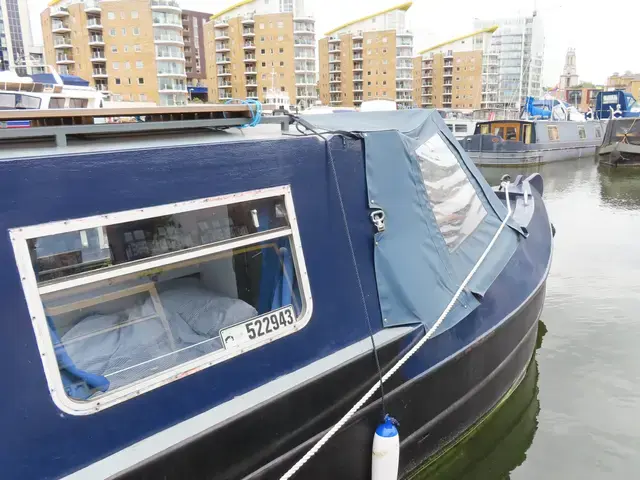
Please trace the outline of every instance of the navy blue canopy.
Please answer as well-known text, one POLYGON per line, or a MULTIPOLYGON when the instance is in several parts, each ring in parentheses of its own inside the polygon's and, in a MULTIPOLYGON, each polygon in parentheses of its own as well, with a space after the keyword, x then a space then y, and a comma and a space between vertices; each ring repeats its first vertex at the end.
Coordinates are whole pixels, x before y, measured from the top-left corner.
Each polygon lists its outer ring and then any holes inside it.
MULTIPOLYGON (((380 305, 385 326, 422 323, 428 328, 434 324, 452 298, 457 289, 484 252, 506 215, 506 209, 453 136, 436 110, 413 110, 302 116, 303 120, 321 130, 359 133, 364 140, 368 203, 372 210, 383 210, 385 217, 385 231, 376 234, 374 258, 380 305)), ((453 326, 479 304, 479 300, 512 256, 523 234, 521 228, 510 220, 487 257, 440 328, 440 332, 453 326)))
MULTIPOLYGON (((89 86, 89 81, 85 80, 80 77, 72 75, 59 75, 64 85, 75 86, 89 86)), ((41 74, 32 74, 31 77, 34 82, 48 84, 58 84, 53 74, 49 73, 43 73, 41 74)))

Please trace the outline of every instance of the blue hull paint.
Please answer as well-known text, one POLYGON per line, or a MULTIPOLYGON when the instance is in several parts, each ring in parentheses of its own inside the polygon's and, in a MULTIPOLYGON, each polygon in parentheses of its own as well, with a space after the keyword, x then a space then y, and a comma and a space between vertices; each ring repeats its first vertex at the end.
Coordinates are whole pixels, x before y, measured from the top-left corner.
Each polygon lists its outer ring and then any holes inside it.
MULTIPOLYGON (((35 479, 60 478, 145 438, 314 361, 368 336, 357 285, 344 232, 334 185, 325 156, 325 145, 316 138, 219 144, 0 162, 0 227, 8 228, 281 185, 291 184, 314 301, 314 314, 308 326, 298 333, 90 416, 74 417, 62 413, 53 405, 46 383, 8 235, 0 241, 0 259, 7 268, 0 281, 5 318, 0 324, 0 336, 6 340, 0 352, 0 361, 8 375, 0 405, 4 432, 21 432, 10 438, 5 434, 0 456, 5 478, 35 479)), ((450 330, 433 338, 393 381, 401 383, 419 375, 472 342, 498 324, 511 311, 517 308, 544 278, 551 249, 546 211, 537 197, 539 205, 527 240, 521 239, 519 249, 473 313, 450 330)), ((334 154, 351 229, 351 233, 372 323, 378 331, 381 325, 373 265, 372 235, 366 202, 364 166, 360 140, 347 140, 345 149, 334 154)))

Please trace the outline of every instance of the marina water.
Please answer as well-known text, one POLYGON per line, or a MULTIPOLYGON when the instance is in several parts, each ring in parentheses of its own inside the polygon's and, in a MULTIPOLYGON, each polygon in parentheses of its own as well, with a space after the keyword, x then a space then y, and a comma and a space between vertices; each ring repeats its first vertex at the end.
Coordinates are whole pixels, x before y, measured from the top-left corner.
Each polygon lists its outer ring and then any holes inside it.
POLYGON ((551 219, 557 229, 553 263, 547 286, 547 299, 542 315, 536 355, 518 389, 466 439, 414 477, 420 479, 483 479, 570 479, 637 478, 640 465, 640 302, 640 169, 610 169, 598 165, 593 157, 546 165, 525 170, 512 168, 482 168, 483 173, 490 184, 497 184, 504 173, 514 176, 540 171, 545 179, 545 194, 551 219))

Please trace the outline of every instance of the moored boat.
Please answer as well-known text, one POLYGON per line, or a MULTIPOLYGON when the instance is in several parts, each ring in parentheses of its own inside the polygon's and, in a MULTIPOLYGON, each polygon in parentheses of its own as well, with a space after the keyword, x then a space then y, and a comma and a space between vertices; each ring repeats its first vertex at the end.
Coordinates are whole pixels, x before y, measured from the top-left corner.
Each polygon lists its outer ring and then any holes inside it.
POLYGON ((123 125, 89 125, 76 110, 73 124, 3 132, 11 148, 0 148, 0 226, 8 232, 0 242, 4 265, 2 297, 9 322, 0 323, 0 361, 13 375, 0 404, 3 425, 16 436, 0 453, 6 478, 139 478, 192 479, 281 478, 383 376, 385 384, 297 471, 297 479, 371 479, 372 438, 384 413, 400 421, 401 448, 399 470, 401 477, 456 439, 488 412, 522 379, 534 350, 552 252, 552 230, 542 198, 543 182, 539 175, 502 181, 500 189, 492 190, 435 111, 418 110, 309 116, 296 120, 300 135, 283 135, 270 125, 228 130, 255 121, 247 105, 231 105, 167 112, 165 121, 123 125), (18 144, 26 135, 68 138, 50 151, 18 144))
POLYGON ((602 144, 598 147, 597 152, 600 164, 616 167, 620 166, 635 167, 640 167, 640 117, 633 118, 622 118, 608 120, 602 144))
POLYGON ((511 120, 507 121, 498 121, 478 122, 475 133, 461 140, 461 144, 477 165, 498 166, 520 166, 530 164, 538 164, 566 160, 594 155, 596 149, 602 142, 602 125, 600 121, 586 121, 582 122, 568 121, 511 120))

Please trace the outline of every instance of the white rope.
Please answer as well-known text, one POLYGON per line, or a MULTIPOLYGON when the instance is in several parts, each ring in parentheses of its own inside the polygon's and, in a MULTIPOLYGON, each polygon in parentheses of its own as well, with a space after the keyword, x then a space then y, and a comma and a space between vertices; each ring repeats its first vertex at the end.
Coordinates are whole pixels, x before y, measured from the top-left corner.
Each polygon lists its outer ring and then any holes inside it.
POLYGON ((507 209, 507 214, 487 247, 475 265, 461 284, 450 302, 435 323, 421 339, 382 377, 381 381, 377 381, 370 389, 321 439, 295 464, 282 476, 280 480, 288 480, 294 476, 300 468, 314 456, 329 440, 332 436, 346 424, 349 420, 371 397, 378 389, 385 382, 399 369, 427 342, 447 316, 457 301, 466 286, 483 262, 497 240, 500 234, 506 225, 512 213, 511 206, 509 200, 508 183, 504 181, 505 194, 507 209))

